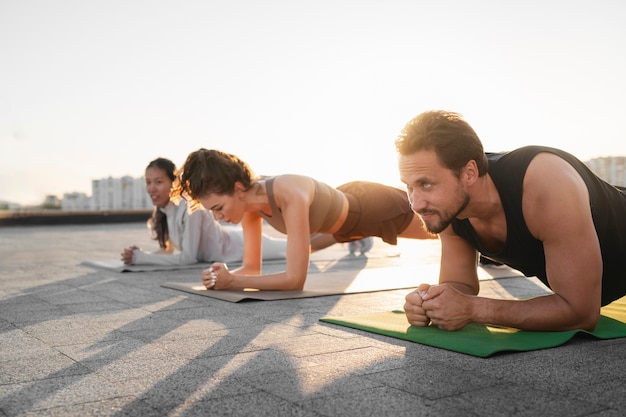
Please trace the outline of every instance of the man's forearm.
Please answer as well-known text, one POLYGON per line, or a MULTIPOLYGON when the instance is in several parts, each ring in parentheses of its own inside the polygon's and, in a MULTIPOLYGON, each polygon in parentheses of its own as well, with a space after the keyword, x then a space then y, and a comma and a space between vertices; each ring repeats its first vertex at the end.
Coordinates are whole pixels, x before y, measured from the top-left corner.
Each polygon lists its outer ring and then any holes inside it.
POLYGON ((562 298, 555 294, 524 300, 500 300, 477 297, 473 298, 472 321, 477 323, 497 325, 516 328, 529 331, 565 331, 579 329, 593 331, 599 317, 599 311, 595 317, 583 316, 576 313, 572 307, 562 298))

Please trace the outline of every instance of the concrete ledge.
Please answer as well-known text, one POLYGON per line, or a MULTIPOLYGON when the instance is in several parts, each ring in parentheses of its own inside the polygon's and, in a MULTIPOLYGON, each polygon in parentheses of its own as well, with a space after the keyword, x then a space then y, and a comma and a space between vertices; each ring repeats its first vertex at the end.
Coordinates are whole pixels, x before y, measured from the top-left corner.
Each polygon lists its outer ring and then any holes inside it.
POLYGON ((30 225, 34 226, 49 225, 69 225, 92 224, 119 223, 139 222, 146 221, 151 217, 152 210, 100 211, 68 212, 64 211, 42 210, 44 211, 12 212, 0 212, 0 226, 19 226, 30 225))

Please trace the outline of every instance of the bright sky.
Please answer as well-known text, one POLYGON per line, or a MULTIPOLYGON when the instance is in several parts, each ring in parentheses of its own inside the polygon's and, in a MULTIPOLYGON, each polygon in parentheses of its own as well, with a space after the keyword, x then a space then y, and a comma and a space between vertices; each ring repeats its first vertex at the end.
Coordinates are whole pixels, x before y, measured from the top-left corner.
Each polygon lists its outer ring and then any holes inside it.
POLYGON ((626 83, 626 3, 622 0, 429 1, 421 0, 104 0, 0 0, 0 199, 29 205, 41 203, 46 195, 77 191, 91 195, 91 179, 142 175, 148 162, 158 156, 168 157, 180 166, 188 153, 201 147, 221 149, 241 156, 259 174, 297 173, 312 176, 333 185, 359 179, 399 185, 393 141, 408 119, 429 108, 460 111, 479 134, 487 151, 507 150, 532 143, 564 148, 584 160, 599 156, 626 155, 626 126, 624 122, 626 83))

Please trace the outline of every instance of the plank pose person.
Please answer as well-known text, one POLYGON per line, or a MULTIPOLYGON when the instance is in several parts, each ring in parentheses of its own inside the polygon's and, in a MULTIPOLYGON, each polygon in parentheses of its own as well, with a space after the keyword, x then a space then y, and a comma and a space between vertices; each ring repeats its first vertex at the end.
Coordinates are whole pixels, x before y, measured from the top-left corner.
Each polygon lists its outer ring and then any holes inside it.
POLYGON ((398 237, 427 239, 437 237, 424 229, 421 219, 413 213, 408 203, 406 193, 400 189, 376 183, 364 182, 354 182, 335 188, 309 177, 289 174, 263 178, 254 176, 249 166, 237 156, 216 150, 200 149, 189 154, 181 170, 178 192, 197 200, 207 209, 212 211, 217 219, 241 225, 244 233, 244 253, 242 266, 230 272, 225 263, 215 263, 203 273, 203 282, 206 288, 219 290, 252 288, 264 290, 299 290, 303 288, 309 267, 310 250, 318 250, 337 242, 349 242, 369 236, 378 236, 390 244, 396 244, 398 237), (263 220, 287 236, 286 271, 272 274, 261 274, 261 233, 263 220))
POLYGON ((623 270, 626 253, 626 193, 595 176, 581 161, 564 151, 548 147, 530 146, 499 154, 485 154, 481 141, 468 123, 457 113, 442 111, 428 111, 417 116, 406 125, 396 141, 401 179, 406 185, 410 204, 431 232, 439 234, 442 246, 439 285, 432 286, 424 284, 406 296, 405 311, 408 321, 415 326, 425 326, 431 323, 447 330, 461 329, 469 323, 493 324, 537 331, 593 330, 599 320, 600 307, 626 294, 626 275, 623 270), (525 300, 500 300, 478 297, 477 252, 521 271, 528 276, 536 276, 552 289, 553 294, 525 300))

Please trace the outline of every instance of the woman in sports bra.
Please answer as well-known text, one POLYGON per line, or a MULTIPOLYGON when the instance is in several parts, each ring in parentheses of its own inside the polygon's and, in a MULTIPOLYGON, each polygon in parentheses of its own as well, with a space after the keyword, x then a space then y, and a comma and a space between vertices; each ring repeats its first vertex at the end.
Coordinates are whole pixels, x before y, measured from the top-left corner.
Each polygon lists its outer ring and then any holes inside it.
POLYGON ((180 173, 176 193, 188 196, 212 211, 217 219, 236 224, 241 223, 244 235, 243 265, 239 268, 230 272, 224 263, 215 263, 201 275, 206 289, 302 290, 306 279, 311 250, 318 250, 337 242, 350 242, 370 236, 379 236, 387 243, 397 244, 397 237, 426 239, 438 237, 426 231, 420 217, 413 214, 405 191, 377 183, 363 182, 351 182, 335 189, 310 177, 295 175, 281 175, 267 178, 255 177, 247 164, 234 155, 215 150, 200 149, 189 154, 180 173), (287 235, 286 272, 261 275, 262 227, 264 220, 279 231, 287 235))

